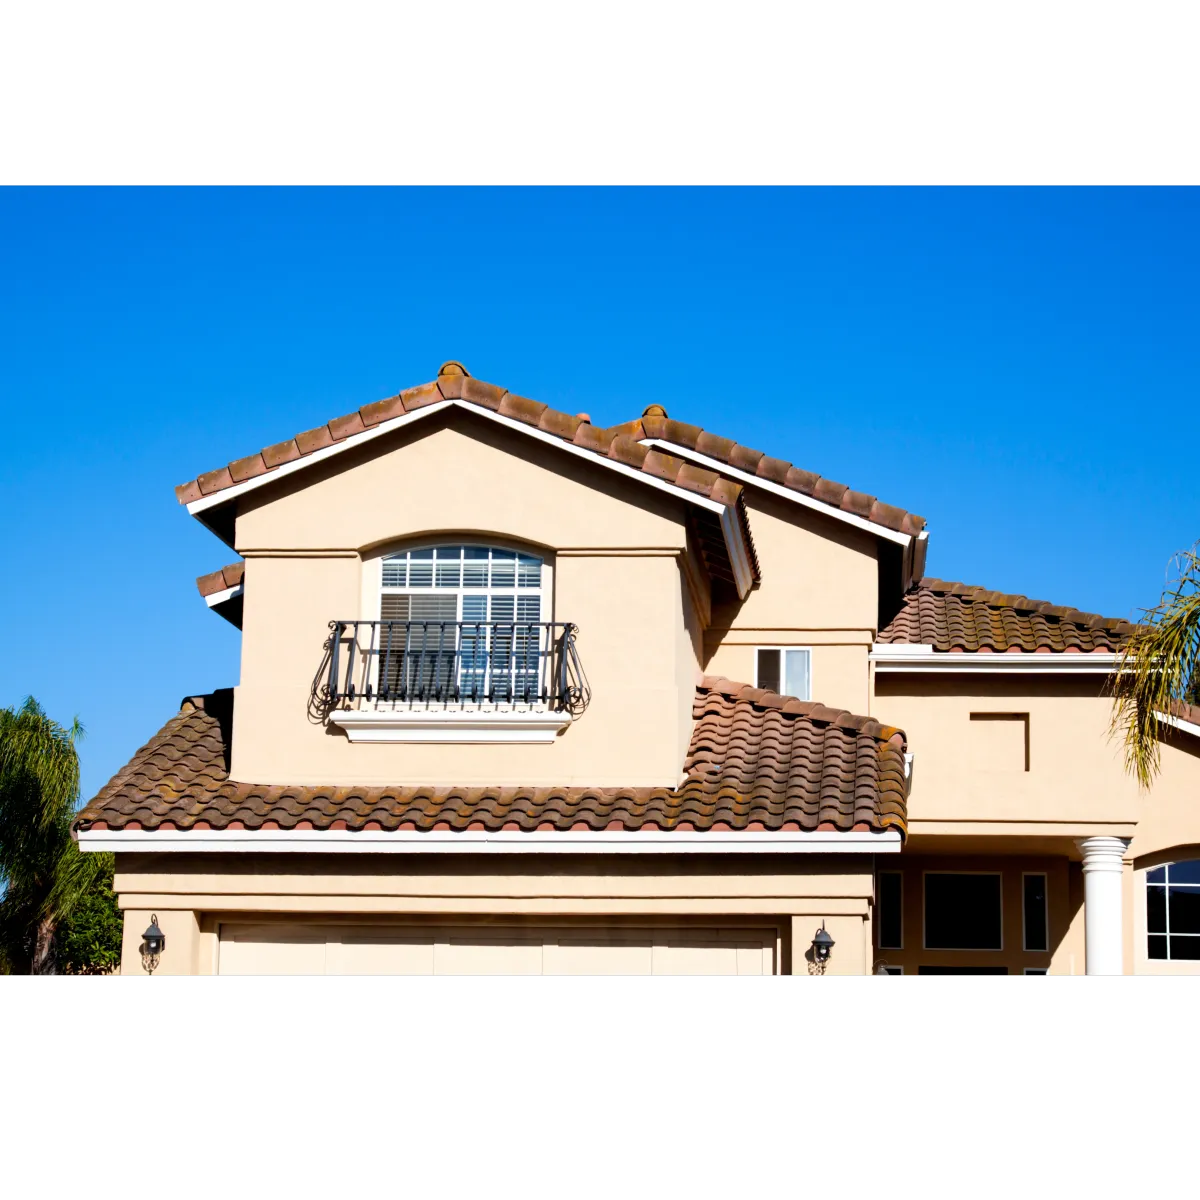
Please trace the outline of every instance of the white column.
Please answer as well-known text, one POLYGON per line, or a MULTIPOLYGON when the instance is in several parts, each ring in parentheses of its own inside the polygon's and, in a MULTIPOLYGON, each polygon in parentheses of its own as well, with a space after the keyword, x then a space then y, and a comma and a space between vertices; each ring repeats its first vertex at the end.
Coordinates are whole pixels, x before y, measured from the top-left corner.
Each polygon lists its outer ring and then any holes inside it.
POLYGON ((1083 859, 1085 922, 1085 951, 1086 975, 1119 975, 1123 973, 1122 858, 1129 844, 1129 839, 1101 836, 1077 840, 1083 859))

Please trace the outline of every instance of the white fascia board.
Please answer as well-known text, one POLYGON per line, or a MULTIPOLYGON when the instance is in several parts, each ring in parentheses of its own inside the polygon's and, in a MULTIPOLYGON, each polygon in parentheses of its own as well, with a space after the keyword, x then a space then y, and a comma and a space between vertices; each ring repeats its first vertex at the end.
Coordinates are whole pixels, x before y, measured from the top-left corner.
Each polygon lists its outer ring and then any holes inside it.
POLYGON ((334 710, 329 717, 330 723, 345 730, 349 741, 371 743, 472 744, 495 743, 553 743, 561 730, 571 723, 570 714, 547 711, 512 711, 464 710, 447 712, 422 710, 334 710))
POLYGON ((1200 737, 1200 725, 1175 716, 1156 711, 1155 717, 1161 722, 1171 727, 1193 735, 1200 737))
POLYGON ((739 599, 745 599, 752 587, 754 580, 747 547, 743 535, 737 512, 732 507, 722 506, 720 521, 725 541, 730 554, 730 560, 739 599))
POLYGON ((747 485, 758 487, 773 494, 901 545, 908 546, 913 539, 911 535, 900 532, 839 509, 796 491, 744 471, 706 455, 663 439, 651 438, 642 440, 641 444, 665 451, 677 457, 684 458, 747 485))
POLYGON ((867 854, 900 852, 902 843, 898 832, 734 832, 724 833, 650 830, 628 831, 461 832, 269 830, 83 830, 77 834, 80 850, 102 852, 224 852, 315 853, 630 854, 798 854, 867 854))
POLYGON ((204 599, 209 608, 213 608, 218 606, 243 595, 244 585, 240 584, 206 596, 205 595, 204 599))
POLYGON ((195 516, 265 485, 433 415, 454 408, 482 417, 509 429, 571 454, 718 515, 731 559, 740 596, 744 599, 752 581, 748 553, 736 515, 726 505, 535 428, 486 408, 458 400, 444 400, 383 422, 362 432, 264 473, 191 502, 187 506, 188 514, 195 516))
POLYGON ((878 673, 915 672, 950 673, 1043 674, 1111 674, 1120 656, 1113 652, 1055 652, 1051 653, 963 652, 936 652, 932 645, 875 643, 868 657, 878 673))
POLYGON ((451 408, 458 408, 550 445, 682 499, 718 513, 725 511, 725 505, 582 447, 486 408, 458 400, 444 400, 388 420, 327 447, 189 503, 186 508, 190 515, 195 515, 306 468, 451 408))

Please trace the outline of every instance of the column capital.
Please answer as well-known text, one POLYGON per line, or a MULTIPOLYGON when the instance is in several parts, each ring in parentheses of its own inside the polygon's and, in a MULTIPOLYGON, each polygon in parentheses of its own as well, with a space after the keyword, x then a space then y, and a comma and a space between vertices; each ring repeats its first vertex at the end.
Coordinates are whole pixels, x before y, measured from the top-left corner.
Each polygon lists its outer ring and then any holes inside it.
POLYGON ((1097 836, 1075 840, 1083 856, 1083 872, 1104 871, 1113 871, 1119 873, 1123 870, 1123 857, 1132 839, 1109 836, 1097 836))

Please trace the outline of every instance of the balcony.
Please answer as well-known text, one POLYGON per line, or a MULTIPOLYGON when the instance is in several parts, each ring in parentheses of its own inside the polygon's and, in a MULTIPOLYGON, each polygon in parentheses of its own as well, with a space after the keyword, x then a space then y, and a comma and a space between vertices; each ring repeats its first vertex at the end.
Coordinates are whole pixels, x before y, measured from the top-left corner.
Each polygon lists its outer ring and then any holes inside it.
POLYGON ((586 708, 590 694, 575 642, 576 625, 555 622, 401 620, 331 621, 325 661, 314 684, 314 704, 328 722, 345 730, 350 741, 465 742, 525 741, 550 742, 586 708))

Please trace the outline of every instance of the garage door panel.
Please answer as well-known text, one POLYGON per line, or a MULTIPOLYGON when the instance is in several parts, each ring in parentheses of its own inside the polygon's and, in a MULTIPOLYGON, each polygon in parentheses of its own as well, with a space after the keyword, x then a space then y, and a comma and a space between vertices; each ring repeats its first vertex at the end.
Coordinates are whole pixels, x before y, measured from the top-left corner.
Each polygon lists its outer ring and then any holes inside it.
POLYGON ((757 975, 774 973, 777 932, 770 929, 699 927, 591 927, 551 924, 496 927, 394 925, 346 926, 333 923, 252 924, 222 923, 218 967, 220 974, 305 975, 649 975, 757 975))
POLYGON ((544 973, 550 975, 648 975, 653 973, 653 947, 649 938, 638 941, 618 941, 560 936, 555 944, 546 944, 544 955, 544 973))
POLYGON ((341 935, 339 940, 328 942, 326 961, 326 973, 332 975, 430 975, 434 973, 434 956, 435 944, 432 937, 410 938, 382 935, 341 935))
POLYGON ((539 975, 543 973, 543 945, 541 941, 466 936, 449 938, 435 946, 434 973, 440 975, 539 975))
POLYGON ((219 973, 225 975, 325 975, 327 943, 322 930, 280 933, 276 928, 266 927, 261 929, 249 928, 226 934, 223 928, 220 949, 219 973))

